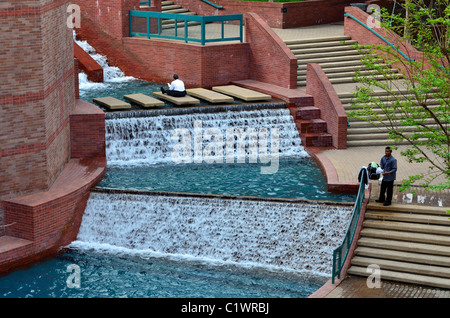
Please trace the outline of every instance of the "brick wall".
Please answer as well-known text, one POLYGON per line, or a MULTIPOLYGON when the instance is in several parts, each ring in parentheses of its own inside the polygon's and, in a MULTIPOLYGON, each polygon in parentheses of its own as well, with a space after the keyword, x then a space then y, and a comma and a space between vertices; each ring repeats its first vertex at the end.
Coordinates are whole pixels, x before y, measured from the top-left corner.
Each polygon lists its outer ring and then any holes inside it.
MULTIPOLYGON (((198 14, 209 15, 242 14, 248 12, 252 12, 257 14, 273 28, 290 28, 330 23, 343 21, 344 8, 356 1, 346 0, 314 0, 299 2, 278 3, 246 1, 224 0, 213 0, 212 3, 223 7, 223 9, 218 9, 202 1, 194 0, 176 0, 176 4, 180 5, 198 14)), ((159 2, 162 0, 155 0, 159 2)))
POLYGON ((0 199, 36 192, 48 189, 69 159, 68 118, 74 104, 73 57, 73 46, 66 46, 72 40, 72 32, 66 25, 67 10, 68 1, 58 0, 50 1, 3 1, 0 11, 2 22, 0 26, 0 44, 2 84, 0 88, 0 164, 0 177, 2 181, 0 188, 0 199))
POLYGON ((252 79, 288 88, 297 88, 297 59, 284 42, 280 39, 263 19, 254 13, 245 13, 245 39, 249 44, 251 52, 249 60, 250 68, 249 78, 252 79))
POLYGON ((2 59, 0 70, 2 81, 0 88, 0 190, 0 225, 7 225, 0 230, 0 271, 3 272, 46 256, 75 239, 91 186, 100 180, 106 170, 104 123, 104 116, 95 105, 87 103, 75 103, 77 92, 78 63, 74 59, 72 30, 67 27, 67 7, 70 2, 65 0, 45 0, 39 1, 3 1, 0 7, 0 52, 2 59))
POLYGON ((327 122, 327 130, 333 137, 333 146, 339 149, 345 149, 347 141, 347 116, 340 100, 332 85, 329 81, 326 75, 318 64, 307 64, 307 82, 306 93, 314 97, 314 106, 321 110, 321 118, 327 122))

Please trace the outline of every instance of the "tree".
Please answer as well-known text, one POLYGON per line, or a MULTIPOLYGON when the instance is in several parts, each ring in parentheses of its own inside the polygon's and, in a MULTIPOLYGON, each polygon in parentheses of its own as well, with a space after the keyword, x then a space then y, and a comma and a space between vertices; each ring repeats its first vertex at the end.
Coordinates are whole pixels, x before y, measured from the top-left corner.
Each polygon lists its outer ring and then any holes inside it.
POLYGON ((406 0, 402 5, 403 11, 399 13, 389 13, 383 9, 381 13, 381 25, 392 38, 400 39, 393 45, 382 45, 356 46, 359 51, 364 54, 363 65, 382 75, 381 79, 376 79, 372 76, 363 76, 358 71, 355 80, 363 85, 356 89, 353 104, 353 110, 348 112, 348 116, 366 121, 387 131, 394 150, 400 143, 407 144, 406 150, 401 152, 401 156, 406 156, 408 161, 428 164, 428 174, 414 175, 403 181, 400 190, 405 191, 418 182, 427 189, 437 190, 450 189, 450 136, 449 132, 450 110, 450 0, 437 0, 425 2, 424 0, 406 0), (387 64, 396 68, 404 75, 400 80, 397 74, 393 73, 379 62, 380 57, 387 64), (382 100, 373 93, 382 89, 389 96, 389 100, 382 100), (413 53, 411 47, 415 48, 414 58, 408 57, 408 53, 413 53), (434 181, 443 174, 444 182, 434 181))

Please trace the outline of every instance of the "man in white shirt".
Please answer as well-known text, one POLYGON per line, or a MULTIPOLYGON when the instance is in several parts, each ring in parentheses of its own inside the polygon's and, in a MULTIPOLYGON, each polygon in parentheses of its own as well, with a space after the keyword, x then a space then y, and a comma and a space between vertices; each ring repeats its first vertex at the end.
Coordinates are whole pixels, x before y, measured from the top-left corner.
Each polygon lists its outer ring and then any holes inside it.
POLYGON ((177 74, 172 75, 174 79, 169 85, 169 89, 167 90, 162 87, 161 86, 161 91, 163 94, 167 94, 171 96, 178 97, 182 97, 186 95, 185 86, 183 82, 179 78, 177 74))

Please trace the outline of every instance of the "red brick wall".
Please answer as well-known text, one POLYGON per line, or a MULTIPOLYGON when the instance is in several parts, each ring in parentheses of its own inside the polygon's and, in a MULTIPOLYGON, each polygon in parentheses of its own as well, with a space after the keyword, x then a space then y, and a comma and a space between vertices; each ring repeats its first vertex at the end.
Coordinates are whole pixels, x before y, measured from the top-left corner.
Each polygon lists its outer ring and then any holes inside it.
POLYGON ((245 39, 249 44, 251 52, 249 61, 250 69, 249 78, 252 79, 288 88, 297 88, 297 59, 284 42, 280 39, 263 19, 256 14, 248 12, 245 16, 245 39))
POLYGON ((70 126, 71 158, 81 158, 106 157, 105 142, 105 116, 103 111, 99 108, 83 100, 77 100, 75 108, 70 117, 70 126))
POLYGON ((333 137, 333 146, 339 149, 343 149, 346 148, 347 138, 347 116, 340 100, 332 85, 323 71, 318 64, 307 64, 307 82, 306 93, 313 96, 315 107, 319 108, 321 112, 321 118, 327 122, 328 131, 333 137))
POLYGON ((0 178, 2 182, 0 186, 0 199, 47 190, 69 159, 68 118, 74 104, 74 81, 73 46, 68 46, 72 41, 72 30, 67 27, 66 22, 68 1, 62 0, 47 1, 5 1, 0 8, 0 17, 2 21, 0 28, 0 44, 2 84, 0 88, 0 157, 0 178))

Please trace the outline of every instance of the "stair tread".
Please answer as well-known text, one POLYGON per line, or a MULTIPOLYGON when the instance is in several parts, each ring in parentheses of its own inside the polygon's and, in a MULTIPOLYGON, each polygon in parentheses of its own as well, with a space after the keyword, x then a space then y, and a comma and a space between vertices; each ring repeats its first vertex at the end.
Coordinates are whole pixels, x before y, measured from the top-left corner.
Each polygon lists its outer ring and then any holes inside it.
POLYGON ((363 225, 366 228, 377 228, 390 229, 403 230, 411 232, 430 233, 444 235, 450 235, 450 227, 446 226, 434 225, 423 224, 417 223, 397 222, 393 221, 369 220, 364 220, 363 225))
POLYGON ((450 225, 450 221, 449 217, 437 215, 422 214, 412 213, 394 212, 388 211, 374 211, 368 210, 365 215, 366 219, 383 219, 388 220, 407 221, 417 223, 437 224, 444 225, 450 225))
POLYGON ((419 274, 429 275, 443 277, 450 277, 450 267, 432 265, 412 263, 412 262, 399 261, 382 259, 374 257, 355 256, 352 260, 351 264, 359 266, 368 266, 372 264, 375 264, 379 266, 381 270, 393 270, 403 272, 413 272, 419 274))
POLYGON ((405 240, 411 242, 422 242, 440 245, 450 245, 450 236, 440 235, 436 234, 422 233, 403 231, 399 231, 387 229, 387 230, 383 229, 363 228, 361 231, 361 236, 366 237, 389 238, 393 240, 405 240))
MULTIPOLYGON (((450 289, 450 279, 425 275, 406 273, 387 270, 383 270, 381 274, 381 279, 388 280, 399 281, 416 284, 443 288, 450 289)), ((366 268, 357 266, 351 266, 348 271, 349 275, 350 274, 361 276, 368 276, 372 273, 367 272, 366 268)))
POLYGON ((355 250, 355 255, 359 255, 364 256, 403 261, 412 261, 416 263, 419 263, 431 265, 450 266, 450 257, 446 256, 425 254, 421 253, 409 252, 394 250, 363 246, 358 246, 355 250))
POLYGON ((398 241, 394 240, 373 238, 361 237, 358 241, 358 245, 365 246, 370 246, 380 248, 384 248, 389 249, 406 251, 445 256, 450 256, 450 247, 446 246, 422 243, 402 241, 398 241))

